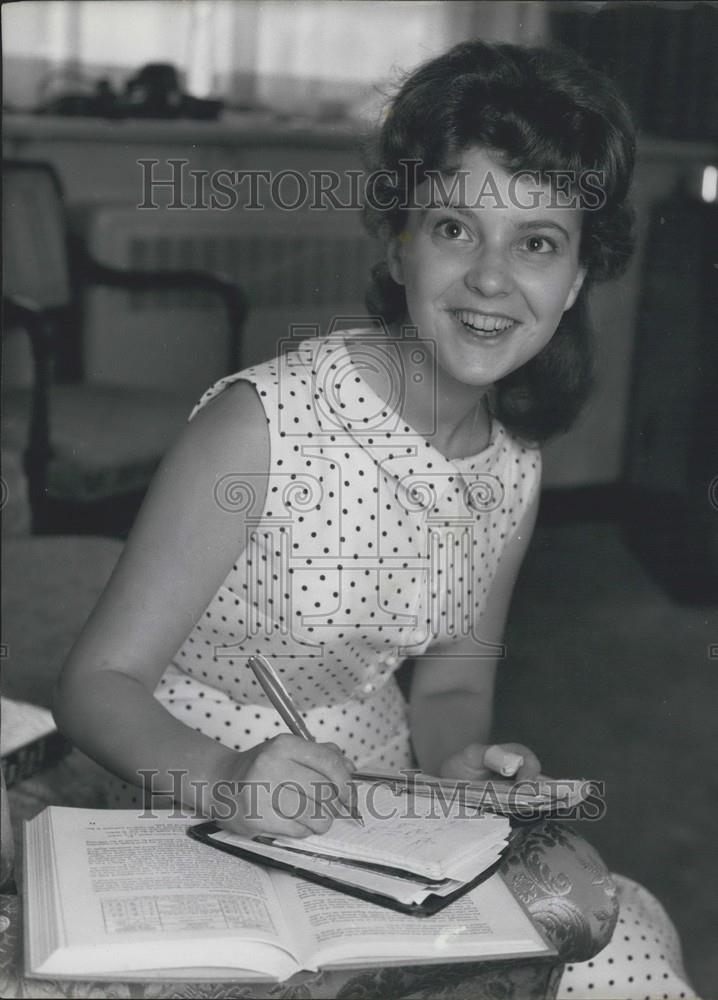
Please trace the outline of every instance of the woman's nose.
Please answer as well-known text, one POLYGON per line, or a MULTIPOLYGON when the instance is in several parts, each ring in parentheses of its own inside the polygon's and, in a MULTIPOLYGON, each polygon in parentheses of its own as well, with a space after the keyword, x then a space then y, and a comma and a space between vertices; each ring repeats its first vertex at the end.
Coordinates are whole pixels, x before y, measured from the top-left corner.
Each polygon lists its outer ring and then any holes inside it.
POLYGON ((509 294, 513 287, 513 277, 511 271, 510 264, 499 250, 483 247, 480 252, 476 254, 465 274, 465 282, 469 288, 487 297, 509 294))

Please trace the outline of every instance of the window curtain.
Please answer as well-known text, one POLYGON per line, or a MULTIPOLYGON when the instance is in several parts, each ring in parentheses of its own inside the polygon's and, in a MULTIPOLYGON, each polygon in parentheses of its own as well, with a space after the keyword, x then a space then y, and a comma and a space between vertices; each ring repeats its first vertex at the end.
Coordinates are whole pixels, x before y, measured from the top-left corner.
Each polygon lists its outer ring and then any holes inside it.
POLYGON ((456 0, 250 0, 90 0, 23 0, 2 8, 5 61, 5 99, 8 104, 28 108, 36 105, 53 74, 66 89, 72 78, 93 81, 104 75, 119 89, 144 62, 171 62, 181 71, 187 92, 197 97, 218 96, 237 107, 261 105, 299 113, 361 112, 380 101, 382 84, 394 82, 402 72, 464 38, 478 36, 491 40, 534 41, 545 34, 547 4, 537 2, 460 2, 456 0))

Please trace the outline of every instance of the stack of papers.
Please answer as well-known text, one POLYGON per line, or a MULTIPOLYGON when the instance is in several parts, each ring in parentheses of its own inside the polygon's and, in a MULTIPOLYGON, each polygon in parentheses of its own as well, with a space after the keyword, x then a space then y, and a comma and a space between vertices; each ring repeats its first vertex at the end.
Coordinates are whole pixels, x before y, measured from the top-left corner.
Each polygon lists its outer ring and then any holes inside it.
POLYGON ((240 851, 246 857, 252 855, 260 862, 275 863, 338 882, 337 888, 352 886, 367 893, 389 898, 406 907, 420 906, 430 897, 453 898, 474 883, 478 877, 498 861, 508 842, 510 827, 508 819, 502 816, 481 814, 461 803, 424 797, 409 798, 384 785, 358 784, 358 808, 364 821, 363 827, 348 816, 336 818, 327 833, 303 838, 266 837, 248 838, 220 829, 211 834, 211 843, 240 851))

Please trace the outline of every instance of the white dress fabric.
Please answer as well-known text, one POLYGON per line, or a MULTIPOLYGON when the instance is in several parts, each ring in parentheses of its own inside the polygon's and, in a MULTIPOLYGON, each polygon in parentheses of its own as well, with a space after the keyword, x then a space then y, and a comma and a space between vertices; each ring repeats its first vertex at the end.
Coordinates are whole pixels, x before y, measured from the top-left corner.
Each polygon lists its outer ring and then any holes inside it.
MULTIPOLYGON (((248 657, 259 652, 272 660, 313 735, 336 744, 362 769, 414 766, 405 702, 393 674, 404 659, 424 653, 434 640, 459 641, 472 631, 480 638, 481 616, 503 551, 540 485, 540 452, 517 441, 493 418, 488 446, 477 455, 448 461, 425 436, 403 423, 396 410, 403 378, 411 378, 398 351, 392 368, 366 329, 305 340, 273 360, 221 379, 203 395, 189 418, 232 383, 242 379, 255 386, 266 415, 270 441, 270 467, 265 504, 236 539, 238 555, 230 573, 162 677, 154 695, 174 717, 231 748, 244 750, 287 730, 247 666, 248 657), (361 373, 365 365, 386 379, 388 403, 372 389, 361 373)), ((617 876, 622 916, 611 943, 592 961, 567 966, 558 991, 562 1000, 590 997, 682 998, 694 996, 682 971, 677 933, 659 903, 641 887, 617 876)), ((215 487, 216 501, 230 510, 251 511, 258 484, 240 472, 229 472, 215 487)), ((139 803, 137 791, 118 781, 114 804, 139 803)))
POLYGON ((658 900, 641 885, 623 876, 614 875, 618 891, 619 919, 610 943, 591 961, 566 965, 560 982, 556 1000, 692 1000, 696 1000, 696 995, 688 980, 683 964, 680 938, 669 916, 658 900))
MULTIPOLYGON (((359 331, 308 340, 272 361, 222 379, 204 394, 191 416, 232 382, 242 379, 255 386, 267 418, 271 456, 266 503, 237 539, 238 558, 226 580, 165 674, 155 695, 175 717, 229 746, 241 750, 286 730, 246 664, 250 654, 268 655, 316 738, 334 741, 361 767, 398 768, 412 763, 405 703, 393 675, 404 658, 423 653, 434 639, 459 641, 472 629, 480 631, 481 616, 502 552, 540 482, 540 453, 514 440, 497 421, 493 421, 489 444, 479 455, 448 461, 422 435, 405 425, 361 376, 362 365, 383 366, 387 382, 400 385, 400 354, 389 368, 370 333, 359 331), (355 350, 346 349, 349 337, 355 337, 355 350)), ((230 510, 247 510, 257 491, 251 477, 231 472, 215 486, 216 501, 230 510)))

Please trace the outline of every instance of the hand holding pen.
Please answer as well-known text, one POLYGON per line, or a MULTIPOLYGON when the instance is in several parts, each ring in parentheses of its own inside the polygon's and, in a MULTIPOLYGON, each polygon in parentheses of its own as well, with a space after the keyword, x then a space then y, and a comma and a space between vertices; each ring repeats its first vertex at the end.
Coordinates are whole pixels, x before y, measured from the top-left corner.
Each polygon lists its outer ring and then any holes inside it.
POLYGON ((329 811, 330 806, 345 806, 344 816, 348 816, 353 793, 350 763, 336 746, 304 740, 285 732, 243 751, 231 750, 217 746, 216 757, 210 761, 206 772, 210 797, 205 807, 208 815, 226 829, 249 838, 260 836, 304 837, 327 832, 334 821, 334 814, 329 811))
MULTIPOLYGON (((313 744, 321 753, 336 753, 349 767, 349 763, 335 744, 317 744, 275 670, 265 657, 258 655, 250 658, 249 665, 265 693, 280 715, 292 734, 309 744, 313 744)), ((353 789, 349 782, 336 783, 340 799, 348 808, 352 819, 362 826, 365 825, 353 800, 353 789)), ((342 815, 331 800, 325 800, 318 805, 325 805, 332 817, 336 818, 342 815)), ((326 761, 316 762, 326 766, 326 761)), ((315 779, 315 788, 319 787, 315 779)))

